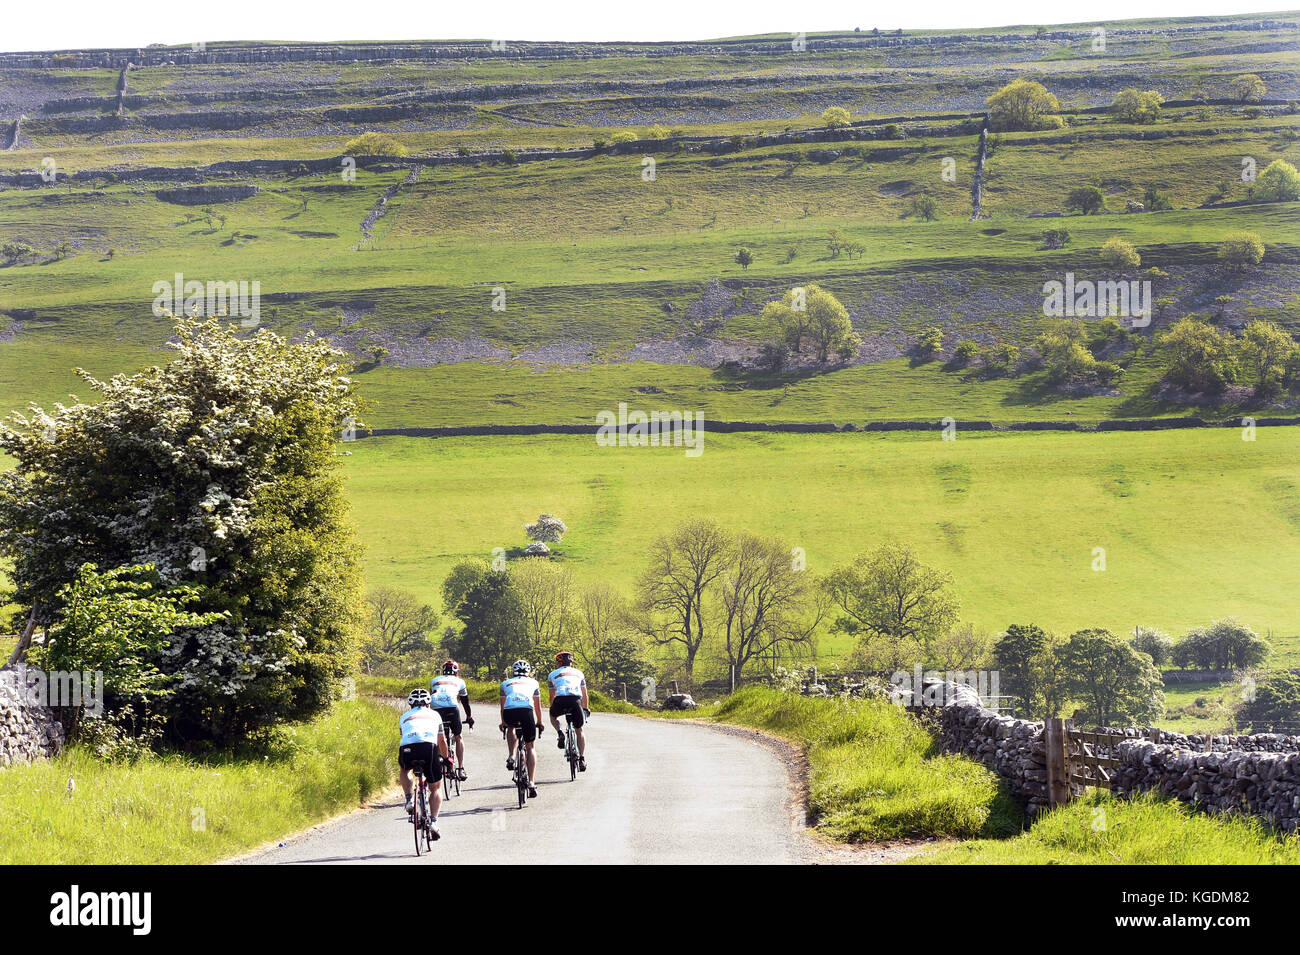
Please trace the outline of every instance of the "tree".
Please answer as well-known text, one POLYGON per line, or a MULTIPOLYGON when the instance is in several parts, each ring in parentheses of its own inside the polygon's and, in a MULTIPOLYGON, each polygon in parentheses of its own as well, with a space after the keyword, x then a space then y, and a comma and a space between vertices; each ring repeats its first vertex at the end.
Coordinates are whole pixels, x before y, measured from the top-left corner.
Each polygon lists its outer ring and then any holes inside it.
POLYGON ((924 193, 913 198, 909 210, 909 214, 925 221, 934 221, 937 217, 937 204, 932 196, 924 193))
POLYGON ((837 128, 849 126, 851 122, 851 114, 848 109, 840 106, 832 106, 825 109, 821 115, 821 120, 824 126, 831 128, 837 128))
POLYGON ((1167 195, 1161 193, 1155 183, 1149 183, 1145 186, 1143 205, 1146 212, 1163 211, 1168 211, 1172 209, 1172 204, 1167 195))
POLYGON ((1291 163, 1279 159, 1273 161, 1258 175, 1254 186, 1251 191, 1251 198, 1261 202, 1271 202, 1294 201, 1300 198, 1300 172, 1291 163))
POLYGON ((534 555, 546 555, 550 553, 548 544, 560 542, 568 529, 562 520, 553 514, 541 514, 536 522, 525 525, 525 530, 529 539, 534 542, 528 549, 528 553, 534 555))
POLYGON ((362 645, 362 665, 367 673, 375 672, 376 668, 405 656, 434 649, 433 635, 439 623, 439 614, 430 606, 422 603, 411 593, 394 588, 378 587, 367 593, 366 637, 362 645))
POLYGON ((830 293, 814 284, 800 289, 793 289, 780 301, 767 303, 760 317, 764 325, 781 335, 796 353, 801 351, 805 340, 811 342, 816 351, 818 360, 825 362, 832 351, 843 358, 850 357, 862 342, 853 330, 847 309, 830 293))
POLYGON ((1164 98, 1155 90, 1139 91, 1135 88, 1126 88, 1117 94, 1111 106, 1111 110, 1121 122, 1144 124, 1155 123, 1159 117, 1164 98))
MULTIPOLYGON (((49 627, 45 640, 28 651, 29 661, 49 673, 101 673, 105 707, 111 712, 125 706, 147 708, 173 692, 174 677, 159 669, 160 658, 177 630, 206 626, 225 617, 224 612, 192 613, 183 608, 200 598, 196 588, 181 586, 166 588, 155 568, 148 564, 117 567, 101 573, 92 562, 79 567, 72 581, 58 590, 54 624, 49 627)), ((81 700, 53 701, 65 707, 66 722, 75 731, 81 700)))
POLYGON ((247 338, 213 320, 177 322, 174 361, 104 382, 79 372, 102 400, 47 412, 37 407, 0 428, 0 443, 17 465, 0 477, 0 552, 11 560, 16 602, 23 607, 52 607, 57 593, 87 561, 108 568, 152 563, 164 585, 196 586, 195 614, 229 612, 219 622, 180 630, 153 663, 172 678, 175 691, 160 707, 174 739, 228 742, 281 721, 306 719, 327 707, 341 679, 353 672, 362 605, 358 556, 338 469, 337 445, 344 422, 355 422, 358 412, 352 384, 344 374, 345 354, 311 337, 294 344, 264 329, 247 338))
POLYGON ((965 670, 986 668, 992 657, 994 638, 990 633, 977 630, 972 623, 964 623, 953 628, 932 642, 932 664, 945 670, 965 670))
POLYGON ((1112 363, 1098 361, 1084 344, 1085 338, 1082 326, 1079 322, 1065 322, 1057 325, 1035 339, 1035 347, 1042 358, 1048 383, 1055 386, 1100 383, 1108 384, 1118 379, 1121 369, 1112 363))
POLYGON ((922 564, 910 548, 891 542, 831 572, 820 582, 841 614, 834 622, 833 630, 857 636, 863 644, 879 639, 891 644, 914 639, 930 655, 930 644, 955 624, 959 608, 949 575, 922 564))
POLYGON ((1287 377, 1288 367, 1298 352, 1297 343, 1288 332, 1273 323, 1258 319, 1251 322, 1243 331, 1241 337, 1241 354, 1255 381, 1254 392, 1256 397, 1267 398, 1274 396, 1281 390, 1287 377))
POLYGON ((1000 677, 1000 685, 1003 690, 1020 698, 1024 711, 1031 714, 1040 713, 1042 704, 1042 689, 1035 677, 1036 660, 1049 648, 1048 634, 1034 624, 1009 626, 1004 634, 994 644, 993 655, 1000 677))
POLYGON ((727 660, 738 680, 748 662, 756 658, 796 654, 814 649, 813 635, 824 614, 824 607, 815 588, 809 586, 806 574, 793 568, 789 543, 742 532, 733 538, 726 557, 724 570, 717 582, 721 607, 720 618, 727 660))
POLYGON ((480 582, 487 574, 489 570, 487 563, 481 560, 472 559, 459 562, 453 566, 444 579, 442 586, 442 601, 444 610, 451 614, 456 614, 457 609, 471 588, 480 582))
POLYGON ((693 681, 695 661, 708 633, 706 618, 706 594, 725 569, 726 556, 731 544, 730 535, 711 520, 692 520, 681 525, 669 535, 661 536, 651 545, 649 565, 637 581, 639 628, 655 645, 679 648, 683 652, 685 673, 688 683, 693 681))
POLYGON ((1282 671, 1270 674, 1258 683, 1253 696, 1242 705, 1237 714, 1238 724, 1249 725, 1251 733, 1278 732, 1295 735, 1300 724, 1300 673, 1282 671))
POLYGON ((1044 248, 1053 250, 1062 249, 1069 242, 1069 234, 1068 230, 1062 229, 1052 229, 1043 231, 1043 238, 1044 248))
POLYGON ((382 132, 369 131, 347 142, 344 148, 344 155, 374 155, 399 157, 408 155, 408 148, 390 134, 382 132))
POLYGON ((642 648, 635 638, 627 634, 619 634, 606 639, 595 648, 588 670, 602 685, 613 689, 622 684, 639 685, 642 678, 654 671, 653 665, 645 658, 642 648))
POLYGON ((489 570, 470 585, 453 613, 463 625, 461 632, 444 638, 444 649, 475 673, 485 671, 490 678, 504 674, 514 660, 524 656, 531 647, 525 616, 525 608, 506 571, 489 570))
POLYGON ((29 257, 35 254, 35 249, 25 243, 15 242, 9 242, 0 247, 0 255, 3 255, 6 261, 11 264, 21 259, 29 257))
POLYGON ((518 594, 527 631, 533 643, 540 646, 553 647, 558 651, 567 640, 572 627, 578 596, 577 585, 571 568, 539 558, 526 558, 511 563, 509 573, 514 590, 518 594))
POLYGON ((1146 655, 1140 653, 1122 639, 1105 629, 1087 629, 1072 634, 1062 650, 1062 661, 1070 674, 1068 686, 1072 696, 1084 703, 1087 720, 1099 726, 1138 725, 1162 717, 1164 710, 1163 682, 1160 674, 1146 655))
POLYGON ((1103 192, 1096 186, 1089 185, 1072 188, 1068 194, 1065 203, 1067 210, 1078 211, 1083 215, 1093 214, 1105 211, 1105 204, 1103 192))
POLYGON ((67 257, 71 252, 72 247, 68 241, 64 240, 57 245, 54 250, 54 256, 57 260, 61 260, 67 257))
POLYGON ((1242 74, 1233 79, 1229 85, 1229 94, 1231 98, 1241 103, 1259 102, 1267 93, 1267 86, 1257 74, 1242 74))
POLYGON ((1265 248, 1261 239, 1255 232, 1239 231, 1228 235, 1221 244, 1218 253, 1220 259, 1238 270, 1243 270, 1249 266, 1256 265, 1262 261, 1265 253, 1265 248))
POLYGON ((1012 130, 1033 130, 1041 127, 1047 114, 1056 112, 1060 107, 1058 100, 1041 83, 1020 79, 1011 82, 986 99, 990 129, 997 131, 1012 130))
POLYGON ((927 357, 935 355, 943 349, 944 331, 941 326, 928 326, 918 335, 917 349, 920 354, 927 357))
POLYGON ((1141 261, 1139 253, 1133 244, 1119 237, 1111 237, 1103 244, 1100 254, 1103 263, 1113 268, 1126 269, 1131 269, 1139 267, 1141 261))
POLYGON ((978 356, 980 352, 980 346, 976 342, 969 340, 963 340, 956 345, 953 354, 953 363, 961 368, 970 365, 978 356))
POLYGON ((1164 632, 1154 628, 1139 626, 1130 642, 1134 649, 1151 657, 1153 665, 1159 667, 1168 665, 1172 658, 1173 640, 1164 632))
POLYGON ((1244 669, 1260 665, 1268 658, 1269 645, 1252 630, 1232 617, 1213 622, 1209 627, 1195 628, 1174 646, 1173 659, 1175 665, 1182 668, 1215 670, 1244 669))
POLYGON ((743 247, 735 254, 734 261, 742 266, 742 269, 747 269, 753 261, 753 254, 748 248, 743 247))
POLYGON ((1238 380, 1239 369, 1235 353, 1230 340, 1209 324, 1192 318, 1182 318, 1157 338, 1158 349, 1166 363, 1162 376, 1165 381, 1198 393, 1217 393, 1238 380))

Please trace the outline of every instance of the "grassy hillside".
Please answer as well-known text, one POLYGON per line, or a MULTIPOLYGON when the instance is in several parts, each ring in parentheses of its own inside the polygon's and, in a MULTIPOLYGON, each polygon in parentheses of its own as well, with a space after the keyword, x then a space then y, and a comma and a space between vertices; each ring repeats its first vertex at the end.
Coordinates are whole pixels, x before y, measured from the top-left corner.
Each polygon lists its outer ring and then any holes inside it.
MULTIPOLYGON (((1065 632, 1098 625, 1123 633, 1142 623, 1175 633, 1232 614, 1272 637, 1284 663, 1300 661, 1300 602, 1285 581, 1285 569, 1300 557, 1300 491, 1293 465, 1300 437, 1293 428, 1262 429, 1256 442, 1243 442, 1237 430, 1151 433, 966 435, 945 443, 935 435, 707 435, 703 456, 687 459, 679 448, 603 449, 587 437, 369 439, 349 445, 348 482, 371 584, 400 586, 437 605, 441 580, 454 561, 524 544, 522 525, 541 512, 559 513, 571 529, 559 551, 580 576, 629 591, 651 540, 688 516, 707 515, 730 527, 777 535, 806 550, 809 572, 820 573, 891 538, 911 543, 924 560, 953 573, 964 618, 989 631, 1027 621, 1065 632), (1107 571, 1091 570, 1095 547, 1106 549, 1107 571)), ((830 638, 822 646, 828 659, 848 650, 847 640, 830 638)))

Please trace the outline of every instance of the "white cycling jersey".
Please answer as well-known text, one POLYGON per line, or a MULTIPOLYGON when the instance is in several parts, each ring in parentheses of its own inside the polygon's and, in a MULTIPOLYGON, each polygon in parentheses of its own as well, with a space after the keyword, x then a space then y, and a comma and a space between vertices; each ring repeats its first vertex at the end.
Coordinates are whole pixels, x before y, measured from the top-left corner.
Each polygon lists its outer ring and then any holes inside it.
POLYGON ((571 666, 565 666, 552 671, 548 676, 548 680, 554 689, 555 696, 575 696, 580 697, 585 686, 585 677, 581 670, 571 666))
POLYGON ((533 706, 534 696, 540 692, 539 682, 531 677, 519 676, 501 682, 501 693, 504 698, 504 708, 509 709, 533 706))
POLYGON ((442 731, 443 720, 436 710, 426 706, 409 708, 400 718, 401 739, 399 745, 404 746, 419 742, 436 742, 442 731))
POLYGON ((433 679, 430 684, 431 704, 434 708, 456 708, 459 698, 468 697, 466 682, 462 679, 453 675, 443 675, 433 679))

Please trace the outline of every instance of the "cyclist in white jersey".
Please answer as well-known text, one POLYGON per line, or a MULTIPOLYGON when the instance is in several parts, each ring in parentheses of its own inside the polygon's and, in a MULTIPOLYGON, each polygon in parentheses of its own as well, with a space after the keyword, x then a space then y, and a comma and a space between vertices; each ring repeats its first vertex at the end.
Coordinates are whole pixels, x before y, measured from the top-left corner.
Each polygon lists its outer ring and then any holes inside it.
POLYGON ((548 675, 550 695, 549 718, 558 738, 557 745, 562 750, 565 745, 565 735, 560 727, 560 717, 568 715, 575 728, 579 755, 578 771, 586 771, 584 718, 590 715, 588 690, 583 672, 573 666, 573 654, 569 651, 561 651, 554 657, 559 666, 548 675))
POLYGON ((456 763, 456 775, 462 782, 468 778, 464 765, 464 744, 462 738, 462 724, 458 704, 464 708, 465 724, 472 729, 474 725, 466 682, 458 676, 460 664, 450 659, 444 663, 441 676, 435 678, 430 682, 431 704, 445 724, 450 726, 455 741, 456 763))
POLYGON ((543 731, 539 683, 530 676, 531 666, 521 658, 512 665, 512 677, 500 684, 501 728, 506 731, 508 750, 507 769, 513 771, 515 767, 514 755, 516 732, 522 737, 526 748, 526 764, 529 781, 528 796, 533 799, 538 795, 535 783, 536 756, 534 750, 535 741, 543 731))
POLYGON ((434 839, 440 838, 437 820, 442 801, 442 789, 438 784, 442 778, 442 761, 435 756, 435 750, 444 757, 448 756, 445 740, 442 735, 442 718, 430 706, 430 693, 420 688, 411 692, 408 698, 409 709, 400 716, 399 724, 401 735, 399 750, 400 781, 405 795, 405 805, 409 816, 413 811, 413 783, 411 771, 416 761, 422 761, 424 774, 429 783, 430 814, 432 818, 432 835, 434 839))

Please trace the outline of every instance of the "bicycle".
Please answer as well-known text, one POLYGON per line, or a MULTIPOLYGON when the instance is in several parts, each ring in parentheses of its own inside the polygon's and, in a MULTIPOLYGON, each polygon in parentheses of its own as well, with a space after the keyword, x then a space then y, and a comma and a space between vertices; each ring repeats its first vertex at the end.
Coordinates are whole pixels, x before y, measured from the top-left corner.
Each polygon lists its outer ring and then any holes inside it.
MULTIPOLYGON (((521 728, 516 728, 515 733, 516 738, 514 760, 513 780, 517 786, 518 804, 520 809, 525 807, 529 789, 532 785, 527 773, 527 751, 523 733, 521 728)), ((506 739, 506 728, 503 724, 501 730, 503 739, 506 739)))
POLYGON ((424 850, 431 853, 432 842, 440 838, 433 833, 432 820, 428 804, 428 789, 424 769, 424 760, 415 760, 411 767, 415 780, 412 819, 417 858, 421 855, 421 840, 424 839, 424 850))
MULTIPOLYGON (((567 727, 566 734, 565 757, 569 764, 571 773, 571 781, 576 780, 580 758, 577 742, 576 731, 571 714, 565 713, 567 727)), ((586 713, 586 720, 590 721, 590 714, 586 713)))
POLYGON ((442 758, 444 767, 443 777, 444 797, 450 799, 453 789, 456 796, 461 794, 459 776, 457 772, 454 760, 455 748, 455 738, 451 731, 451 726, 444 722, 442 730, 446 745, 448 757, 442 758))

